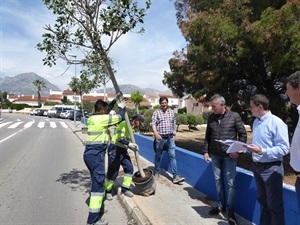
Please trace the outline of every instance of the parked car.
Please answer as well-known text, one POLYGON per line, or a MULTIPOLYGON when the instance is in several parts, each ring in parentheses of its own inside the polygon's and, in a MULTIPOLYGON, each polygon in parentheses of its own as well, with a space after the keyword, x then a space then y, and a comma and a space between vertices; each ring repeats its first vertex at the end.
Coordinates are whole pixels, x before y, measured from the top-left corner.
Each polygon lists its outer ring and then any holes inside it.
POLYGON ((49 118, 54 117, 58 118, 60 117, 60 113, 64 110, 70 110, 74 108, 73 106, 67 105, 56 105, 52 107, 48 112, 48 116, 49 118))
POLYGON ((39 116, 44 116, 45 111, 49 111, 46 109, 38 109, 36 115, 39 116))
POLYGON ((55 106, 53 107, 49 110, 48 111, 47 115, 49 118, 54 117, 55 117, 56 113, 57 106, 56 108, 55 106))
POLYGON ((48 114, 48 110, 45 110, 43 114, 43 116, 47 116, 48 114))
POLYGON ((38 109, 34 109, 30 111, 30 115, 37 115, 38 109))
POLYGON ((66 119, 69 118, 70 112, 71 110, 64 109, 60 114, 60 118, 66 119))
MULTIPOLYGON (((81 120, 81 117, 85 117, 87 118, 89 117, 91 113, 86 110, 83 111, 84 113, 83 112, 82 114, 82 110, 76 110, 76 120, 79 121, 81 120)), ((74 120, 74 110, 71 110, 69 115, 69 119, 72 120, 74 120)))

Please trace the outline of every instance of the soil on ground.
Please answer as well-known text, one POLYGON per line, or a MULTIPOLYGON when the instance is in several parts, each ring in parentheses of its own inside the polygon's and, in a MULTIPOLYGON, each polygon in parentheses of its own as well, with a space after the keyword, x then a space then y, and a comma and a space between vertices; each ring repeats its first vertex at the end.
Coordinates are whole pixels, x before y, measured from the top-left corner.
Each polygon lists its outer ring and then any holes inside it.
MULTIPOLYGON (((177 132, 176 136, 176 140, 175 142, 177 146, 196 153, 202 154, 203 147, 204 143, 205 131, 205 127, 201 128, 202 127, 188 129, 188 126, 184 125, 180 125, 177 132)), ((288 153, 288 155, 284 157, 284 161, 283 162, 285 174, 284 178, 284 182, 287 184, 294 185, 295 183, 296 178, 292 169, 290 165, 289 164, 290 159, 288 153)), ((251 170, 252 159, 250 154, 241 154, 238 159, 238 166, 247 170, 251 170)), ((252 137, 252 134, 250 130, 247 130, 248 136, 248 141, 251 141, 252 137)))

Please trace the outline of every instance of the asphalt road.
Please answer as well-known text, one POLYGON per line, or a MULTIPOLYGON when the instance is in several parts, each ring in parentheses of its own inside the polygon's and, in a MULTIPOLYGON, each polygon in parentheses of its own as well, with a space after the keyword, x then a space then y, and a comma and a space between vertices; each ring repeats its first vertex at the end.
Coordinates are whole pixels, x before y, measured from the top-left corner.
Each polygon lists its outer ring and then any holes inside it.
MULTIPOLYGON (((64 120, 60 119, 25 115, 11 114, 2 114, 3 119, 0 123, 0 225, 69 225, 86 224, 86 220, 88 212, 88 205, 85 203, 89 196, 90 180, 89 173, 84 163, 82 158, 84 147, 82 143, 72 131, 69 127, 64 125, 64 120)), ((110 225, 134 224, 121 203, 116 198, 112 201, 105 204, 109 211, 103 217, 108 220, 110 225)))

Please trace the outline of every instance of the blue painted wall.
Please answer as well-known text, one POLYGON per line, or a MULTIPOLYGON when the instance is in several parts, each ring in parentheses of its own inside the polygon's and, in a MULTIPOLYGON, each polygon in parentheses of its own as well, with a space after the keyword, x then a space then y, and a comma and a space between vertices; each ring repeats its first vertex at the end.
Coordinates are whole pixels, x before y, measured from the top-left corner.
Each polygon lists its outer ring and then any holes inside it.
MULTIPOLYGON (((204 194, 214 199, 217 197, 213 173, 211 163, 207 163, 203 160, 203 156, 199 154, 177 147, 176 150, 176 155, 178 170, 179 174, 185 177, 187 183, 204 194)), ((241 168, 237 168, 236 181, 236 200, 235 205, 236 213, 257 225, 259 222, 260 208, 256 198, 256 187, 254 178, 252 172, 245 170, 241 168)), ((296 225, 300 224, 300 212, 299 214, 296 198, 296 194, 294 188, 288 185, 285 185, 284 190, 284 201, 286 225, 296 225)), ((154 163, 153 139, 142 135, 135 134, 136 141, 139 146, 141 156, 154 163)), ((162 155, 162 167, 166 170, 168 170, 169 161, 167 153, 162 155)))

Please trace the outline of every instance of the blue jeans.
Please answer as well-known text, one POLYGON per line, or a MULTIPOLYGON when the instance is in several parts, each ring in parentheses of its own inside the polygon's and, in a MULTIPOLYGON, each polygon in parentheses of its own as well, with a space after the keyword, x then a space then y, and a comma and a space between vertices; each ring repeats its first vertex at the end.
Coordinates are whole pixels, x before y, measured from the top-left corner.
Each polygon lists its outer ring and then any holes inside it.
POLYGON ((177 166, 175 154, 175 148, 176 148, 173 136, 172 137, 164 138, 161 140, 156 140, 156 145, 155 164, 154 172, 160 172, 161 168, 160 167, 160 162, 164 146, 167 146, 167 149, 169 157, 170 163, 171 171, 173 175, 173 179, 177 174, 178 176, 177 170, 177 166))
POLYGON ((213 171, 214 173, 215 180, 217 192, 217 201, 219 206, 227 209, 228 214, 230 214, 234 213, 234 208, 235 186, 235 181, 236 169, 237 161, 233 159, 232 159, 228 156, 221 156, 211 155, 213 171))

